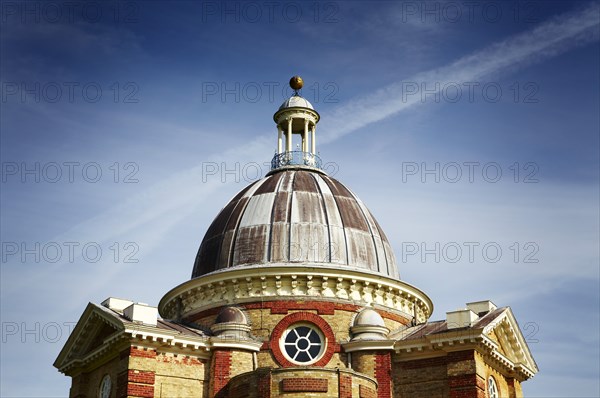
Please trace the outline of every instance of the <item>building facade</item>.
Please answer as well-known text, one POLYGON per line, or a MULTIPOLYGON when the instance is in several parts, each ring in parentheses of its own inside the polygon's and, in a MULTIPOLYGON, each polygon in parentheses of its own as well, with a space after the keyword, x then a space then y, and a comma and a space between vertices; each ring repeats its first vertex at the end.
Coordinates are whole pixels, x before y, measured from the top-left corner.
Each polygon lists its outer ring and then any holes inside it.
POLYGON ((295 76, 289 83, 295 91, 273 116, 277 129, 277 149, 269 174, 240 191, 218 214, 206 232, 193 266, 192 278, 167 292, 156 307, 112 297, 99 304, 89 303, 53 366, 72 379, 70 397, 111 398, 134 397, 322 397, 475 398, 522 397, 521 383, 537 373, 537 366, 509 306, 499 307, 487 300, 466 304, 464 309, 448 312, 445 320, 429 321, 434 305, 424 292, 400 279, 392 247, 371 212, 353 192, 323 171, 316 147, 316 129, 320 116, 310 103, 298 93, 303 81, 295 76), (299 141, 294 151, 293 140, 299 141))

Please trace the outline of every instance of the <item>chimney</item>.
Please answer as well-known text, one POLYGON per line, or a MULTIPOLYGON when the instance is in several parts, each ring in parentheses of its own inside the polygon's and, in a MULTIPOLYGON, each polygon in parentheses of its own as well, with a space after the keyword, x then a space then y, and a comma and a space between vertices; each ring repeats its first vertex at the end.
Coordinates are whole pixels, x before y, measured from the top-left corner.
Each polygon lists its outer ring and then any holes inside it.
POLYGON ((466 308, 468 309, 464 309, 448 312, 446 320, 448 329, 453 329, 465 327, 470 327, 478 318, 477 314, 472 311, 473 310, 466 308))
POLYGON ((144 303, 134 303, 126 307, 123 311, 123 315, 132 322, 136 322, 156 326, 157 324, 158 311, 157 307, 153 307, 148 305, 144 303))
POLYGON ((496 309, 497 307, 494 303, 489 300, 484 300, 482 301, 472 302, 466 304, 468 309, 469 309, 475 313, 480 317, 481 317, 490 312, 496 309))
POLYGON ((102 302, 101 305, 117 312, 122 313, 124 309, 130 306, 133 302, 129 300, 122 299, 111 297, 109 297, 102 302))

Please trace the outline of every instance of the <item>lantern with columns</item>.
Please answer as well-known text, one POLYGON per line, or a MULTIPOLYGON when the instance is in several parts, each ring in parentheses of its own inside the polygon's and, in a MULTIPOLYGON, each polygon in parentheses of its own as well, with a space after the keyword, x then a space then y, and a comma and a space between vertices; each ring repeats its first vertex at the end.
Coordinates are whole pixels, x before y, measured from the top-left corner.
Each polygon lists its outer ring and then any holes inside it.
POLYGON ((290 79, 290 85, 294 91, 293 95, 285 101, 274 115, 274 120, 277 126, 278 132, 278 137, 277 152, 272 160, 271 167, 272 170, 287 167, 291 168, 300 166, 321 169, 321 161, 316 152, 316 125, 321 117, 314 109, 311 103, 300 95, 299 92, 303 85, 302 79, 298 76, 295 76, 290 79), (299 150, 293 151, 293 135, 300 135, 301 141, 299 150))

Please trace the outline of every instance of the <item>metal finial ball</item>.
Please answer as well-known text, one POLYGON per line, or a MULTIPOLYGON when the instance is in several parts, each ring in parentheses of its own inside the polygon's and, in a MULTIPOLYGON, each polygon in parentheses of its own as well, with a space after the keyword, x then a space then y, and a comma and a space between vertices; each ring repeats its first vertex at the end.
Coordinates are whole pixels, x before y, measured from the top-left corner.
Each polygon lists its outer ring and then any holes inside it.
POLYGON ((296 75, 291 78, 289 82, 290 87, 295 90, 300 90, 303 86, 303 79, 299 76, 296 75))

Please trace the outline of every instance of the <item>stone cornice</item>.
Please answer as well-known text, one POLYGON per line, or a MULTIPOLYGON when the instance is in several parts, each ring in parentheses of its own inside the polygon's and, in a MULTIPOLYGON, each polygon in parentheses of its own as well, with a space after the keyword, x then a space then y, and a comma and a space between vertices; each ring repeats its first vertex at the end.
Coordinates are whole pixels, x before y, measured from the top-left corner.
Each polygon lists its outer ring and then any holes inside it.
POLYGON ((168 346, 182 346, 180 347, 196 350, 206 348, 208 344, 209 337, 180 335, 177 332, 159 329, 151 330, 148 328, 142 328, 137 325, 131 325, 124 331, 133 338, 148 341, 156 342, 165 344, 168 346))
POLYGON ((425 336, 419 339, 403 340, 398 340, 394 346, 397 355, 396 359, 399 361, 421 359, 435 357, 442 355, 449 352, 462 351, 470 349, 475 350, 488 359, 489 363, 494 364, 499 368, 503 369, 509 374, 521 381, 528 379, 534 376, 536 372, 520 362, 516 362, 510 359, 499 351, 499 345, 485 334, 483 328, 477 329, 467 329, 450 333, 444 333, 425 336))
POLYGON ((215 337, 210 338, 211 348, 231 348, 257 352, 262 348, 263 343, 251 340, 222 339, 215 337))
POLYGON ((515 362, 500 352, 498 344, 493 341, 486 336, 484 336, 482 343, 478 348, 481 354, 488 357, 494 362, 501 367, 503 367, 513 374, 519 381, 523 381, 533 377, 537 371, 529 368, 528 366, 520 362, 515 362))
POLYGON ((275 113, 273 117, 274 121, 278 124, 282 122, 282 121, 286 121, 292 118, 302 118, 310 120, 313 124, 317 124, 320 118, 320 116, 316 110, 297 106, 299 107, 289 107, 279 110, 275 113))
POLYGON ((493 329, 497 334, 498 338, 502 340, 504 350, 508 352, 512 358, 516 358, 518 364, 522 364, 523 368, 535 374, 538 370, 537 366, 530 351, 526 341, 510 308, 509 308, 500 315, 494 321, 484 328, 484 333, 488 333, 493 329))
POLYGON ((98 347, 81 358, 75 358, 66 363, 59 369, 62 373, 71 374, 73 370, 84 367, 90 363, 95 362, 104 357, 111 357, 120 351, 114 347, 125 347, 132 346, 148 348, 167 353, 191 355, 205 359, 210 357, 210 351, 216 348, 231 348, 256 352, 260 351, 262 343, 248 339, 229 339, 212 336, 208 337, 176 336, 169 331, 162 331, 151 330, 147 327, 138 328, 138 325, 131 325, 107 339, 98 347))
POLYGON ((282 264, 281 266, 271 265, 267 267, 255 266, 246 266, 214 272, 186 282, 169 291, 159 302, 159 312, 164 318, 177 319, 208 309, 226 305, 232 305, 260 300, 293 299, 309 297, 314 300, 329 300, 345 302, 363 306, 378 305, 392 312, 399 312, 411 319, 416 304, 417 323, 426 322, 433 310, 433 305, 430 299, 420 290, 404 282, 373 273, 341 267, 328 267, 300 264, 292 266, 282 264))
POLYGON ((262 343, 249 339, 239 339, 221 338, 217 336, 203 336, 183 335, 179 331, 160 328, 154 326, 125 321, 94 304, 90 304, 77 325, 69 344, 65 346, 55 364, 59 371, 68 375, 73 375, 85 370, 88 365, 109 360, 117 355, 124 349, 132 346, 148 348, 167 353, 190 355, 204 359, 211 357, 210 351, 216 348, 232 348, 256 352, 260 350, 262 343), (98 321, 112 325, 115 329, 115 333, 109 335, 99 345, 88 352, 82 354, 81 350, 94 335, 87 331, 96 327, 98 321))
POLYGON ((291 170, 306 170, 311 172, 315 172, 326 176, 328 175, 326 171, 318 168, 305 165, 298 165, 294 164, 294 165, 281 166, 274 169, 265 174, 265 177, 282 171, 291 170))
POLYGON ((395 340, 356 340, 341 344, 345 352, 350 352, 370 350, 393 350, 395 345, 395 340))

